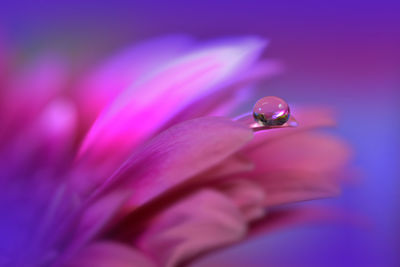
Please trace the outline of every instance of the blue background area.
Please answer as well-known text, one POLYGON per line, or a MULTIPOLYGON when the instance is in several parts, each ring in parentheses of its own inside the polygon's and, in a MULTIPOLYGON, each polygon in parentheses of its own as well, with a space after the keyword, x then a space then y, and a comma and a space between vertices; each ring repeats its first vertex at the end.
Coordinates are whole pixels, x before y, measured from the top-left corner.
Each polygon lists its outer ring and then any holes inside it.
POLYGON ((212 256, 196 266, 220 266, 229 262, 230 266, 316 266, 400 266, 400 257, 397 252, 400 248, 399 182, 400 46, 400 1, 274 1, 212 1, 110 1, 106 3, 98 1, 2 1, 0 12, 1 25, 9 38, 18 42, 27 53, 55 47, 76 55, 84 51, 91 51, 81 56, 88 61, 138 40, 169 33, 187 33, 202 39, 241 34, 258 34, 269 38, 272 42, 266 53, 267 57, 280 59, 286 66, 285 73, 263 85, 268 94, 282 97, 293 103, 308 104, 330 104, 339 111, 339 126, 336 132, 347 139, 356 150, 355 164, 362 172, 361 184, 346 189, 338 199, 321 202, 364 216, 371 224, 371 228, 363 229, 348 225, 336 225, 300 226, 271 234, 212 256))

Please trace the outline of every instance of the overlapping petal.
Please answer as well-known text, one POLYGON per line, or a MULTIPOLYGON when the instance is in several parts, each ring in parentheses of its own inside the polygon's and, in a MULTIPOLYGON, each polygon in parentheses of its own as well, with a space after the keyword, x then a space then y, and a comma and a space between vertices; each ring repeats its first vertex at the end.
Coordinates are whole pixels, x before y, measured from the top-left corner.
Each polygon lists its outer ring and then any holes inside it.
POLYGON ((267 196, 265 191, 258 184, 254 182, 249 179, 245 179, 234 179, 226 181, 220 184, 217 188, 230 198, 236 205, 242 213, 245 218, 247 222, 251 222, 260 218, 262 218, 265 214, 266 209, 265 204, 266 198, 267 196))
POLYGON ((172 61, 136 82, 129 88, 121 93, 111 105, 111 106, 102 113, 89 132, 80 150, 80 157, 90 162, 103 163, 106 157, 108 162, 114 162, 116 167, 136 145, 150 136, 159 128, 195 100, 211 93, 232 82, 236 75, 251 65, 259 54, 264 44, 262 40, 250 38, 228 42, 224 42, 196 49, 196 50, 172 61))
POLYGON ((193 40, 190 37, 177 35, 157 38, 140 43, 125 49, 114 56, 101 63, 94 71, 90 73, 79 88, 78 97, 84 118, 87 123, 92 123, 102 110, 108 106, 121 92, 167 63, 180 55, 192 47, 193 40))
POLYGON ((212 190, 201 190, 178 203, 160 214, 149 223, 145 231, 134 242, 136 246, 150 255, 155 259, 160 266, 176 266, 194 257, 213 249, 233 243, 243 238, 247 229, 245 219, 241 213, 229 199, 222 194, 212 190), (195 206, 196 212, 192 211, 195 206))
POLYGON ((103 186, 99 191, 106 190, 122 186, 128 186, 134 190, 130 203, 133 206, 138 206, 143 204, 174 187, 218 164, 236 152, 248 142, 251 140, 253 135, 251 130, 229 119, 221 117, 205 117, 184 122, 170 128, 154 138, 147 144, 133 154, 130 158, 103 186))
POLYGON ((340 180, 333 178, 339 176, 337 170, 342 170, 349 159, 350 151, 347 145, 337 138, 324 134, 299 133, 295 135, 286 136, 286 138, 277 140, 247 151, 247 156, 252 159, 256 166, 251 176, 266 192, 266 205, 270 206, 275 205, 299 201, 332 196, 339 193, 340 184, 340 180))

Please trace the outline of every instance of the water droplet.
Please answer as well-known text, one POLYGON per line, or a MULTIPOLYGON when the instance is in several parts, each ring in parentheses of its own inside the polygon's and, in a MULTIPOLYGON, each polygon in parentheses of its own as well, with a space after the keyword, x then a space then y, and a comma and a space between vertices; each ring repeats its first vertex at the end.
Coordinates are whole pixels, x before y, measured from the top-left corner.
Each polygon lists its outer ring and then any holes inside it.
POLYGON ((290 110, 288 104, 282 99, 278 97, 272 96, 264 97, 257 101, 253 109, 253 116, 256 121, 261 125, 266 126, 273 126, 282 125, 286 123, 289 119, 290 115, 290 110))

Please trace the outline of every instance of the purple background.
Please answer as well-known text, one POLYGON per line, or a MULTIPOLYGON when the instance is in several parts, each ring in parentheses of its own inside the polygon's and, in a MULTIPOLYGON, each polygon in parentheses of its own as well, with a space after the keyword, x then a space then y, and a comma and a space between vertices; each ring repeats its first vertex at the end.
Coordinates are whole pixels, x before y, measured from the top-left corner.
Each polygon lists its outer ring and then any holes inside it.
POLYGON ((366 229, 347 225, 336 225, 300 226, 274 233, 212 256, 196 266, 238 266, 315 266, 400 266, 399 191, 399 164, 400 64, 400 1, 263 1, 259 0, 237 1, 120 1, 45 1, 6 1, 1 2, 0 21, 8 37, 18 42, 27 54, 50 48, 62 49, 74 56, 92 62, 101 55, 114 51, 135 41, 162 34, 177 33, 188 33, 201 39, 246 34, 256 34, 264 36, 272 40, 265 56, 282 60, 286 67, 286 73, 264 84, 268 94, 282 97, 293 103, 316 104, 331 104, 339 110, 340 124, 337 132, 348 139, 356 151, 355 165, 361 169, 363 174, 360 185, 348 188, 340 198, 323 202, 356 214, 361 214, 367 218, 372 227, 366 229))

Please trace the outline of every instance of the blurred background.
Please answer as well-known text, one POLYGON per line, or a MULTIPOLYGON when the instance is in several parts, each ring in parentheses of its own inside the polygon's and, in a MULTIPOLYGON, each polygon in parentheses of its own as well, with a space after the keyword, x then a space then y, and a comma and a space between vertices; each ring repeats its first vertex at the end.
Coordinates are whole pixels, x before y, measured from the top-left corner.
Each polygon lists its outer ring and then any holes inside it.
POLYGON ((104 57, 139 40, 172 33, 183 33, 192 35, 200 40, 236 35, 260 35, 272 41, 264 56, 281 60, 285 66, 285 72, 262 85, 268 94, 282 97, 290 103, 328 105, 334 106, 339 112, 339 125, 336 132, 347 139, 356 150, 355 165, 361 170, 362 176, 358 185, 347 188, 339 198, 322 202, 353 214, 359 214, 367 219, 371 227, 363 228, 348 225, 326 224, 299 226, 273 233, 208 257, 194 266, 400 266, 400 183, 399 179, 400 77, 400 1, 345 1, 266 1, 258 0, 236 1, 229 0, 175 1, 121 1, 80 1, 76 0, 46 1, 19 1, 3 0, 0 9, 0 31, 28 55, 49 49, 62 51, 72 58, 89 65, 104 57))

